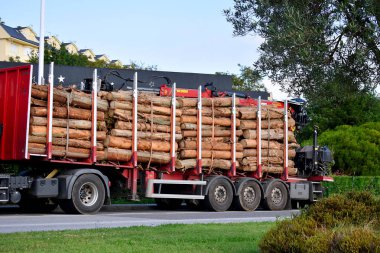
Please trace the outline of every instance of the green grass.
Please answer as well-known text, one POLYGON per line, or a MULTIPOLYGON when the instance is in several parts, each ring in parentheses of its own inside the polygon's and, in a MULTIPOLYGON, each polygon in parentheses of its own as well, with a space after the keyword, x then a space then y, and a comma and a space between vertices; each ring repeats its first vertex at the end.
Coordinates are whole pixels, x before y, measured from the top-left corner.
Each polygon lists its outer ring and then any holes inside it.
POLYGON ((271 228, 275 226, 275 223, 267 222, 261 222, 259 223, 234 223, 224 224, 166 225, 154 227, 141 227, 83 230, 72 230, 52 232, 35 232, 4 234, 1 235, 0 246, 0 252, 71 252, 163 252, 168 253, 181 252, 258 252, 258 243, 262 236, 271 228))

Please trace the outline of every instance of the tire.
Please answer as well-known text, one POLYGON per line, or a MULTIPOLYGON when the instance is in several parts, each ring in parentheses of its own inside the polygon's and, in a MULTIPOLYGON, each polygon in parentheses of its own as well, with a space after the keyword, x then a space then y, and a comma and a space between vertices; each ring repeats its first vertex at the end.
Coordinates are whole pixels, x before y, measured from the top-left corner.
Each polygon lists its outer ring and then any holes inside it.
POLYGON ((233 199, 233 189, 230 183, 227 179, 223 178, 218 178, 213 180, 209 186, 209 188, 204 202, 207 209, 218 212, 222 212, 228 210, 230 207, 232 203, 233 199))
POLYGON ((257 182, 253 181, 245 181, 238 191, 238 195, 234 197, 234 206, 237 210, 248 211, 255 211, 260 204, 261 198, 261 191, 260 187, 257 182))
POLYGON ((22 212, 31 213, 49 213, 56 209, 58 205, 57 201, 55 199, 41 198, 36 198, 24 197, 24 195, 19 203, 20 208, 22 212))
POLYGON ((183 200, 181 199, 170 199, 160 198, 156 198, 155 201, 157 205, 157 208, 161 210, 175 210, 180 208, 183 202, 183 200))
POLYGON ((103 184, 100 178, 93 174, 84 174, 77 178, 73 186, 71 194, 71 199, 61 200, 59 204, 61 208, 65 213, 76 214, 95 214, 100 210, 103 205, 105 198, 105 189, 103 184))
POLYGON ((266 191, 268 195, 264 202, 265 203, 265 207, 270 210, 284 210, 287 204, 288 200, 288 192, 286 186, 281 182, 277 181, 273 183, 272 183, 266 191))

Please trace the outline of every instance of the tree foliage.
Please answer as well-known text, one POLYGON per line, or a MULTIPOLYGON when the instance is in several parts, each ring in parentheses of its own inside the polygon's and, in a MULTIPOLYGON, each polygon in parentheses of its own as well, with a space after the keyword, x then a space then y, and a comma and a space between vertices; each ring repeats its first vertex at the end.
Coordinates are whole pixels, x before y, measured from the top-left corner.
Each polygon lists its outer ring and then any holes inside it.
POLYGON ((234 90, 243 91, 266 91, 266 89, 264 85, 261 81, 262 81, 262 77, 260 76, 259 72, 251 67, 238 64, 239 68, 240 68, 240 72, 237 76, 237 74, 231 74, 227 72, 217 72, 214 74, 224 74, 231 75, 233 84, 233 88, 234 90))
POLYGON ((319 84, 328 82, 335 79, 337 73, 349 76, 358 90, 372 91, 379 84, 380 58, 380 6, 376 0, 325 0, 321 1, 305 0, 288 1, 252 0, 235 0, 234 10, 225 10, 227 20, 233 24, 235 35, 246 35, 250 33, 258 34, 265 39, 259 49, 261 55, 255 65, 259 71, 268 75, 274 81, 280 83, 285 90, 298 94, 311 94, 319 84))

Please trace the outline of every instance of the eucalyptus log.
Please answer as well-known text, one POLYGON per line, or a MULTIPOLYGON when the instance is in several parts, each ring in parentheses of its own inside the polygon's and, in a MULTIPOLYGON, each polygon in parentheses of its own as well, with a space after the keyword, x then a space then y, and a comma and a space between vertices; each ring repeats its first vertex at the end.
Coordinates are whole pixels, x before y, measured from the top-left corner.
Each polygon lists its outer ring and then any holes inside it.
MULTIPOLYGON (((284 121, 281 119, 275 119, 271 120, 265 119, 261 121, 261 128, 264 129, 271 128, 269 129, 279 128, 283 128, 284 126, 284 121)), ((244 130, 245 129, 256 129, 257 127, 257 121, 255 120, 241 120, 240 123, 240 129, 244 130)), ((288 121, 288 127, 290 128, 295 126, 295 121, 293 118, 289 118, 288 121)))
MULTIPOLYGON (((92 145, 91 141, 74 139, 69 139, 69 143, 68 146, 71 147, 89 149, 93 146, 92 145)), ((29 135, 29 144, 35 143, 42 144, 46 144, 47 140, 46 137, 29 135)), ((67 140, 66 142, 66 138, 52 138, 52 143, 53 145, 62 146, 66 146, 67 140)), ((103 150, 104 148, 103 144, 101 142, 97 142, 97 150, 103 150)))
MULTIPOLYGON (((152 132, 154 133, 149 132, 145 132, 139 131, 137 132, 138 138, 146 139, 161 140, 171 141, 170 140, 171 135, 170 133, 152 132)), ((112 129, 111 131, 111 135, 113 136, 124 137, 132 137, 132 131, 128 130, 112 129)), ((182 135, 180 134, 176 134, 175 137, 176 141, 177 141, 182 139, 182 135)))
MULTIPOLYGON (((151 128, 153 128, 152 131, 155 132, 160 132, 171 133, 171 126, 153 124, 145 122, 139 122, 137 125, 137 129, 141 131, 151 131, 151 128)), ((115 127, 116 129, 127 130, 132 130, 132 122, 127 122, 118 120, 117 122, 116 120, 115 127)), ((181 129, 180 126, 176 126, 176 133, 181 133, 181 129)))
MULTIPOLYGON (((68 120, 68 119, 53 118, 53 122, 52 123, 53 127, 67 127, 67 123, 69 123, 69 128, 78 129, 91 130, 92 128, 92 122, 88 120, 76 120, 72 119, 68 120)), ((46 117, 42 117, 32 116, 30 119, 30 123, 31 125, 42 126, 46 126, 47 124, 47 119, 46 117)), ((100 130, 106 130, 106 125, 104 121, 97 121, 97 129, 100 130)))
MULTIPOLYGON (((282 149, 262 149, 262 157, 267 156, 272 157, 272 156, 284 158, 284 152, 282 149), (269 150, 269 152, 267 151, 269 150)), ((243 152, 243 157, 247 157, 256 156, 257 154, 257 149, 244 149, 243 152)), ((288 158, 294 158, 296 154, 296 151, 292 149, 289 149, 288 152, 288 158)))
POLYGON ((31 104, 32 106, 47 107, 47 101, 42 100, 32 97, 31 98, 31 104))
MULTIPOLYGON (((214 117, 230 117, 231 115, 232 109, 228 107, 214 107, 214 109, 211 108, 213 107, 202 107, 202 115, 205 116, 213 116, 214 114, 214 117)), ((191 107, 183 107, 182 110, 182 114, 185 115, 189 115, 193 116, 197 115, 197 108, 191 107)))
MULTIPOLYGON (((227 151, 227 152, 231 150, 232 145, 231 143, 227 143, 212 141, 208 142, 202 142, 202 149, 205 150, 212 150, 227 151)), ((182 149, 192 150, 196 150, 197 148, 197 143, 196 141, 186 140, 182 140, 181 142, 180 140, 179 147, 182 149)), ((236 143, 236 151, 243 151, 243 147, 240 143, 236 143)))
MULTIPOLYGON (((66 148, 63 146, 53 146, 52 149, 52 155, 56 157, 63 157, 81 159, 88 158, 90 154, 90 149, 85 149, 70 147, 68 149, 66 153, 66 148)), ((29 148, 29 153, 32 154, 46 154, 46 148, 37 148, 31 147, 33 148, 29 148)))
MULTIPOLYGON (((168 152, 170 151, 170 142, 166 141, 165 141, 139 139, 138 140, 138 144, 137 149, 143 151, 149 151, 168 152)), ((105 147, 109 147, 123 149, 131 149, 132 147, 132 140, 129 138, 113 136, 107 136, 106 140, 104 141, 104 145, 105 147)), ((175 146, 176 150, 178 148, 178 144, 176 143, 175 142, 175 146)))
MULTIPOLYGON (((87 130, 83 130, 69 129, 69 139, 90 140, 91 140, 91 131, 87 130)), ((47 127, 45 126, 32 126, 34 125, 30 126, 30 135, 38 136, 42 136, 42 137, 46 136, 47 132, 47 127)), ((52 136, 55 137, 62 137, 66 138, 67 132, 67 128, 56 127, 52 127, 52 136)), ((100 141, 105 139, 105 132, 101 131, 97 131, 97 140, 100 141)))
MULTIPOLYGON (((141 93, 142 92, 138 93, 138 103, 141 104, 152 104, 157 106, 170 107, 171 107, 171 97, 160 97, 153 93, 149 93, 147 92, 141 93)), ((132 95, 132 91, 119 91, 117 92, 112 92, 108 93, 107 98, 110 101, 132 101, 133 99, 132 95)), ((176 104, 177 108, 182 107, 182 103, 177 98, 176 104)))
MULTIPOLYGON (((284 116, 284 111, 283 109, 273 108, 267 108, 263 107, 261 111, 262 120, 263 119, 268 119, 266 118, 275 119, 282 119, 284 116)), ((253 107, 238 107, 238 112, 239 118, 244 119, 256 119, 257 117, 257 108, 253 107)))
MULTIPOLYGON (((231 136, 231 130, 222 130, 216 129, 214 132, 214 137, 226 137, 231 136)), ((182 133, 184 138, 187 137, 196 137, 197 135, 197 131, 189 130, 183 130, 182 133)), ((212 137, 212 132, 214 131, 207 129, 203 130, 202 131, 202 137, 212 137)), ((241 136, 242 134, 242 130, 236 130, 236 136, 241 136)))
MULTIPOLYGON (((67 104, 67 98, 70 102, 69 104, 73 106, 79 107, 85 109, 92 109, 92 95, 76 90, 68 91, 62 89, 54 88, 53 93, 53 101, 58 102, 62 104, 67 104)), ((48 87, 44 85, 40 85, 39 87, 33 86, 32 91, 32 97, 40 99, 47 100, 48 95, 47 92, 48 87)), ((97 107, 98 111, 102 111, 104 112, 108 110, 108 102, 99 98, 97 101, 97 107)))
MULTIPOLYGON (((214 119, 211 117, 202 117, 202 125, 212 125, 214 122, 214 125, 221 126, 231 126, 231 118, 224 117, 214 118, 214 119)), ((198 122, 198 120, 196 116, 181 115, 181 123, 190 123, 197 124, 198 122)), ((236 126, 238 127, 240 124, 240 120, 238 119, 236 119, 236 126)))
MULTIPOLYGON (((73 107, 69 107, 69 118, 72 119, 87 120, 91 120, 92 118, 92 114, 91 110, 83 109, 73 107)), ((53 117, 56 118, 67 118, 67 108, 65 107, 54 107, 53 110, 53 117)), ((31 107, 31 115, 33 116, 46 117, 47 115, 47 108, 41 107, 31 107)), ((97 120, 102 121, 104 121, 104 112, 97 112, 97 120)))
MULTIPOLYGON (((279 166, 262 166, 262 172, 265 173, 279 174, 283 173, 283 167, 279 166)), ((257 170, 257 166, 243 165, 238 168, 242 171, 253 172, 257 170)), ((292 167, 288 167, 288 175, 293 176, 297 175, 297 168, 292 167)))
MULTIPOLYGON (((281 165, 284 163, 284 159, 279 157, 262 157, 262 164, 270 164, 281 165)), ((257 164, 257 157, 246 157, 242 159, 241 160, 241 165, 244 165, 257 164)), ((294 161, 290 160, 288 160, 288 167, 294 167, 294 161)))
MULTIPOLYGON (((137 157, 138 163, 146 163, 150 161, 151 163, 160 164, 167 164, 170 162, 171 158, 169 154, 168 153, 158 152, 152 152, 138 151, 137 153, 137 157)), ((103 151, 105 152, 101 154, 101 158, 104 160, 113 161, 121 161, 126 162, 131 160, 132 155, 132 151, 130 150, 112 148, 108 148, 103 151)))
MULTIPOLYGON (((202 108, 203 106, 207 107, 211 107, 212 105, 215 107, 231 107, 232 105, 232 98, 230 97, 217 97, 213 98, 202 98, 202 108)), ((196 107, 197 103, 197 98, 178 98, 177 100, 183 101, 182 102, 182 106, 185 107, 196 107)), ((238 106, 240 99, 236 97, 235 101, 238 106)))
MULTIPOLYGON (((204 168, 208 168, 213 167, 211 168, 218 169, 227 170, 231 169, 232 163, 231 165, 231 160, 215 159, 209 159, 205 158, 207 159, 202 159, 202 167, 204 168)), ((176 160, 176 168, 179 169, 185 170, 190 169, 192 169, 196 167, 196 159, 185 159, 183 160, 176 160)), ((239 163, 237 161, 236 163, 236 167, 239 167, 239 163)))
MULTIPOLYGON (((166 115, 170 116, 171 114, 171 108, 169 107, 163 107, 155 105, 151 106, 152 105, 142 104, 138 104, 137 108, 139 113, 152 113, 160 115, 166 115)), ((132 110, 133 106, 132 102, 122 101, 112 101, 110 104, 110 108, 113 109, 132 110)), ((176 112, 176 116, 180 116, 183 114, 182 113, 181 109, 177 109, 176 112)))
MULTIPOLYGON (((231 152, 226 151, 206 150, 202 150, 202 158, 206 158, 225 159, 231 159, 231 152)), ((181 160, 182 159, 196 158, 197 156, 197 151, 195 150, 181 150, 180 153, 181 160)), ((243 158, 243 153, 241 152, 236 152, 236 158, 238 159, 243 158)))
MULTIPOLYGON (((264 129, 261 132, 261 139, 279 140, 283 140, 284 138, 283 129, 272 129, 268 130, 264 129)), ((256 135, 257 131, 255 130, 243 130, 243 135, 245 139, 256 139, 256 135)), ((288 131, 288 141, 291 142, 296 142, 296 140, 293 132, 292 131, 288 131)))

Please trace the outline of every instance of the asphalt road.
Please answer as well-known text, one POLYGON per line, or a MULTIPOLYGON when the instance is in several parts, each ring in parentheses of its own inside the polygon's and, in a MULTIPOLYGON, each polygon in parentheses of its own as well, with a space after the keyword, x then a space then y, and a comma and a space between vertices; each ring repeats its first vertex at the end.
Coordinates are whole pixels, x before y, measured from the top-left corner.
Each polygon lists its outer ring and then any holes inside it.
POLYGON ((118 227, 145 226, 155 226, 165 224, 184 224, 207 223, 253 222, 270 221, 291 217, 294 214, 298 214, 299 210, 273 211, 262 211, 258 210, 254 212, 231 211, 225 212, 192 211, 186 209, 174 211, 164 211, 155 209, 152 205, 114 205, 114 206, 106 208, 96 215, 67 215, 58 209, 50 214, 24 214, 19 212, 13 208, 0 208, 0 233, 5 233, 31 231, 42 231, 53 230, 107 228, 118 227))

